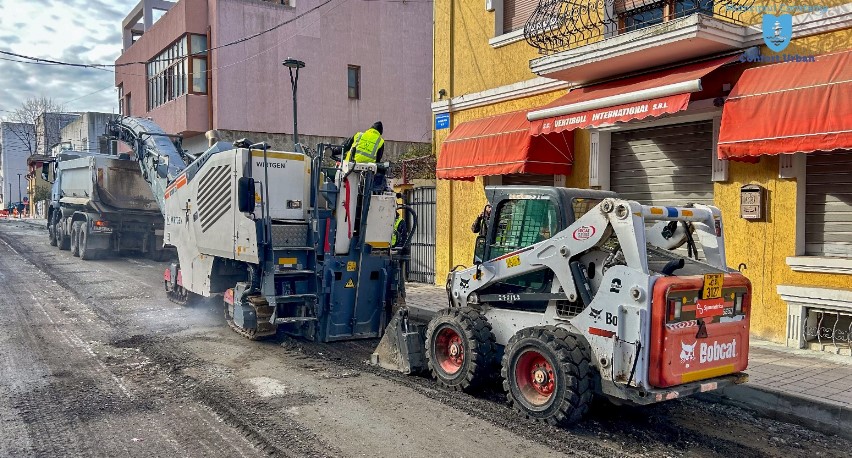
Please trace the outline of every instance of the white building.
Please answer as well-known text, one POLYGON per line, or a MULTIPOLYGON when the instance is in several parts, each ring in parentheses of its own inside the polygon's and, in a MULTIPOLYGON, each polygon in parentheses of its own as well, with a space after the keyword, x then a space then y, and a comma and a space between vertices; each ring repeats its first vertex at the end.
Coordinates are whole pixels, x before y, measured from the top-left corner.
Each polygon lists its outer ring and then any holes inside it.
POLYGON ((27 193, 27 181, 26 176, 28 172, 27 161, 30 152, 27 141, 35 136, 35 127, 30 124, 0 122, 0 194, 2 194, 2 208, 7 208, 11 202, 19 202, 27 193))

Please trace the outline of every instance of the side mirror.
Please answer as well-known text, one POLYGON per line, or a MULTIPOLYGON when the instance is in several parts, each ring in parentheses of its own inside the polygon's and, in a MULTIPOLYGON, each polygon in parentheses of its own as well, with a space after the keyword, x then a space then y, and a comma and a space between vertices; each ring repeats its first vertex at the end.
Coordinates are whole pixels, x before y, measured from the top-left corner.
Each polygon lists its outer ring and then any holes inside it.
POLYGON ((480 263, 484 261, 485 252, 486 244, 486 240, 485 236, 478 236, 475 241, 474 262, 476 263, 480 263))
POLYGON ((49 177, 50 163, 43 163, 42 167, 42 171, 41 175, 44 181, 49 181, 49 177))
POLYGON ((238 181, 238 208, 240 212, 247 213, 252 213, 255 209, 255 182, 253 178, 247 177, 241 177, 238 181))

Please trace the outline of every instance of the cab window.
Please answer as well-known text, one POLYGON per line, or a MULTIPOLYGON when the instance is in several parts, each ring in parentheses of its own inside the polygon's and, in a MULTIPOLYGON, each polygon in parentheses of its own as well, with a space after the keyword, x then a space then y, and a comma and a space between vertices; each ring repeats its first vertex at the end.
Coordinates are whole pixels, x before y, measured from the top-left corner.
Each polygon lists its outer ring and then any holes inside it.
POLYGON ((577 198, 572 198, 572 208, 574 216, 575 221, 580 218, 597 205, 603 200, 601 199, 577 198))
POLYGON ((559 230, 558 217, 556 207, 550 200, 546 199, 523 199, 507 201, 501 204, 495 219, 495 225, 494 240, 490 247, 490 255, 492 259, 502 255, 540 242, 549 238, 559 230))

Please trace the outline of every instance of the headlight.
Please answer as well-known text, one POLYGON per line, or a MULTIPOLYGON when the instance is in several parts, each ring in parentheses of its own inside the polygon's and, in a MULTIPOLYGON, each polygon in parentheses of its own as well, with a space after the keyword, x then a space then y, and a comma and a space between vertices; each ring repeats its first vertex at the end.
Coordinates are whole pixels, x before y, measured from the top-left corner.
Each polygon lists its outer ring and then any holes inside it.
POLYGON ((478 293, 473 292, 471 293, 470 293, 467 299, 467 302, 470 303, 476 304, 479 303, 478 293))

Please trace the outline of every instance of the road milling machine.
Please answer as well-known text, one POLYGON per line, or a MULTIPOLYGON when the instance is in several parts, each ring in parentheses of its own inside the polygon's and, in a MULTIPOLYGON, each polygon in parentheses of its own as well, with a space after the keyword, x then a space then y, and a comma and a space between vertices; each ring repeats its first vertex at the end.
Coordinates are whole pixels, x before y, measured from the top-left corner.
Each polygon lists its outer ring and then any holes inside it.
POLYGON ((612 192, 547 187, 505 186, 485 188, 492 209, 486 236, 476 239, 477 262, 472 267, 452 269, 446 283, 449 306, 432 318, 422 335, 426 347, 399 337, 403 359, 417 360, 423 352, 432 375, 446 388, 469 391, 499 375, 510 403, 524 416, 554 424, 567 424, 579 420, 586 412, 595 393, 618 403, 639 405, 655 403, 744 382, 748 356, 751 285, 746 277, 726 265, 722 218, 718 208, 702 205, 679 207, 647 206, 621 199, 612 192), (699 257, 696 238, 704 251, 699 257), (675 250, 686 243, 688 251, 675 250))
POLYGON ((399 263, 390 245, 398 205, 394 192, 372 192, 373 179, 384 165, 328 161, 327 151, 340 154, 340 147, 320 144, 314 153, 296 144, 296 152, 271 151, 265 143, 253 144, 245 140, 233 143, 217 142, 197 157, 185 153, 151 120, 127 117, 109 124, 110 135, 130 145, 165 217, 163 244, 177 248, 178 260, 164 272, 164 286, 171 300, 184 304, 196 296, 224 295, 224 312, 230 327, 247 338, 257 339, 283 332, 322 342, 346 339, 380 337, 390 318, 397 292, 399 263))

